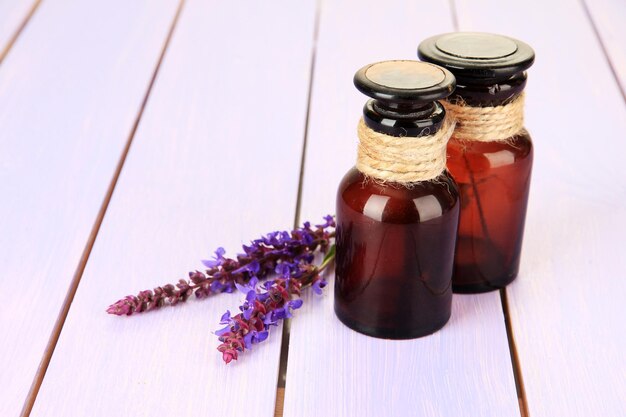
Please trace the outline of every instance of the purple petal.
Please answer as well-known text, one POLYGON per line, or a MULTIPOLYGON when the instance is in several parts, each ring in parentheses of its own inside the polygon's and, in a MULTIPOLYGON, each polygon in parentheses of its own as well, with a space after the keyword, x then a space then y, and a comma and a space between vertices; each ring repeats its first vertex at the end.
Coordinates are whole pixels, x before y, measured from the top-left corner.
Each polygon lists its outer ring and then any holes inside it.
POLYGON ((257 293, 253 290, 249 290, 246 296, 246 300, 248 303, 252 303, 257 297, 257 293))
POLYGON ((285 278, 289 277, 291 273, 291 269, 289 264, 285 262, 281 262, 276 266, 275 271, 276 273, 285 278))
POLYGON ((229 310, 228 310, 221 316, 220 323, 221 324, 227 324, 229 323, 231 318, 231 314, 229 310))
POLYGON ((276 237, 279 232, 270 232, 272 233, 268 233, 263 239, 263 243, 264 243, 267 245, 274 245, 278 242, 276 238, 276 237))
POLYGON ((324 216, 325 223, 324 224, 316 225, 316 227, 325 228, 331 227, 335 227, 335 223, 334 219, 332 215, 326 215, 328 216, 324 216))
POLYGON ((213 293, 217 293, 222 291, 225 287, 221 282, 217 281, 213 281, 210 285, 210 289, 213 293))
POLYGON ((257 331, 253 340, 253 343, 259 343, 267 339, 269 334, 270 333, 266 330, 264 331, 258 332, 257 331))
POLYGON ((256 275, 260 270, 260 265, 258 261, 259 260, 255 260, 248 264, 249 269, 248 269, 251 273, 256 275))
POLYGON ((224 248, 220 247, 215 251, 215 255, 216 255, 214 260, 202 260, 201 262, 208 268, 214 268, 220 266, 223 262, 224 259, 223 256, 225 252, 224 248))
POLYGON ((327 284, 327 282, 323 279, 319 279, 315 281, 312 286, 313 291, 317 294, 320 295, 324 292, 322 290, 327 284))
POLYGON ((202 260, 201 262, 208 268, 214 268, 222 264, 220 260, 202 260))
POLYGON ((242 285, 238 283, 235 283, 236 288, 241 292, 247 294, 250 290, 248 286, 242 285))
POLYGON ((214 333, 218 336, 221 336, 227 333, 231 330, 230 326, 227 326, 223 328, 215 331, 214 333))
POLYGON ((257 259, 233 271, 233 273, 237 273, 248 272, 253 275, 254 275, 259 272, 260 268, 260 265, 257 259))
POLYGON ((269 313, 264 321, 265 324, 270 325, 277 325, 277 322, 288 317, 285 308, 279 308, 275 310, 274 310, 269 313))
POLYGON ((253 338, 253 334, 254 333, 250 332, 244 336, 243 341, 244 339, 244 344, 246 349, 251 349, 252 345, 253 338))
POLYGON ((273 318, 277 320, 281 320, 286 318, 289 317, 288 313, 288 309, 284 308, 280 308, 273 311, 273 318))

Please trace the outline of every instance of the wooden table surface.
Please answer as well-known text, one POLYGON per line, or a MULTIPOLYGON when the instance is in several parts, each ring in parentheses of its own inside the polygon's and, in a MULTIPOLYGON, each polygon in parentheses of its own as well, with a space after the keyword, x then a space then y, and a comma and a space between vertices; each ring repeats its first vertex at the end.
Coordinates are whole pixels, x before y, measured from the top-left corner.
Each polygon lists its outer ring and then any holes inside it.
POLYGON ((422 2, 403 0, 276 0, 222 1, 196 0, 0 0, 0 387, 0 416, 197 416, 441 416, 622 417, 626 415, 626 332, 623 307, 626 294, 626 175, 623 168, 626 143, 626 2, 622 0, 459 0, 422 2), (239 294, 223 295, 139 317, 121 318, 104 314, 106 306, 124 295, 181 278, 219 245, 231 253, 257 235, 333 213, 336 186, 356 157, 356 125, 365 99, 352 85, 352 74, 364 64, 385 59, 415 59, 417 43, 428 36, 455 30, 486 31, 511 35, 532 44, 538 54, 527 84, 527 126, 535 140, 536 154, 520 277, 502 293, 455 296, 451 323, 432 336, 406 342, 368 338, 341 325, 332 312, 332 284, 322 297, 306 294, 304 305, 291 321, 289 334, 277 327, 269 339, 227 367, 222 363, 213 333, 224 310, 238 306, 239 294))

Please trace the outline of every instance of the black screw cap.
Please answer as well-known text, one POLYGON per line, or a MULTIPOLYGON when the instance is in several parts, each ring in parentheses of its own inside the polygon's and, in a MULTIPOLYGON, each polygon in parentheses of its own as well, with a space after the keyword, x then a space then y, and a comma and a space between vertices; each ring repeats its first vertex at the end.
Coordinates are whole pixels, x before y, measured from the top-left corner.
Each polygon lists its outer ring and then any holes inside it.
POLYGON ((429 63, 409 60, 400 60, 396 61, 384 61, 368 65, 358 70, 354 77, 354 83, 357 89, 366 95, 375 99, 383 105, 391 107, 397 107, 397 105, 423 106, 436 100, 448 97, 454 90, 456 84, 454 75, 448 70, 429 63))
POLYGON ((441 66, 453 72, 457 77, 464 78, 493 79, 504 79, 524 71, 533 64, 535 56, 533 49, 525 43, 516 39, 496 34, 472 32, 456 32, 433 36, 421 42, 418 48, 418 56, 421 60, 441 66))

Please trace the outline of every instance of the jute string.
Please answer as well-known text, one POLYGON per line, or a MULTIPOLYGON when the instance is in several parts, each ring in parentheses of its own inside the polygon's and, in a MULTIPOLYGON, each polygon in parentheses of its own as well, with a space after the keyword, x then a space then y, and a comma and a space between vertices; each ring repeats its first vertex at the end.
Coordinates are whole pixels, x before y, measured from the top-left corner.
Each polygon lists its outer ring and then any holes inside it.
POLYGON ((377 132, 369 128, 361 118, 357 128, 359 140, 358 153, 356 168, 368 177, 380 182, 390 181, 405 184, 435 179, 442 173, 446 165, 446 146, 456 124, 447 117, 441 128, 433 135, 414 137, 396 137, 377 132))
POLYGON ((524 95, 523 93, 509 103, 504 105, 484 107, 474 107, 461 102, 452 103, 447 101, 442 102, 450 118, 455 119, 457 123, 454 135, 455 139, 473 141, 505 141, 523 130, 524 122, 524 95))

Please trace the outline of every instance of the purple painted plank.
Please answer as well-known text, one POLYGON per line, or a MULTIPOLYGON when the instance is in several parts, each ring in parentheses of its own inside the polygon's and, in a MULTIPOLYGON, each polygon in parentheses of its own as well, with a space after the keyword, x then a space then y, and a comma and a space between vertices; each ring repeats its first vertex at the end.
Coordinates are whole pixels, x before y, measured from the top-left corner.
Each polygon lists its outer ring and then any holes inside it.
POLYGON ((62 305, 141 104, 177 6, 177 1, 169 0, 128 2, 121 0, 94 2, 68 1, 44 1, 39 8, 0 67, 0 239, 0 293, 4 294, 0 309, 0 332, 3 338, 0 348, 0 416, 13 416, 19 413, 34 379, 62 305))
POLYGON ((275 228, 288 228, 292 225, 299 178, 299 166, 305 120, 315 6, 314 1, 211 2, 187 0, 155 84, 33 410, 33 416, 109 416, 113 415, 224 416, 273 416, 281 341, 281 328, 275 328, 269 340, 242 355, 239 362, 225 366, 216 348, 219 343, 211 332, 219 327, 219 318, 227 308, 236 309, 242 298, 240 294, 216 296, 204 301, 191 300, 187 305, 130 318, 105 315, 107 304, 128 293, 183 278, 190 268, 201 268, 200 260, 221 244, 233 255, 250 239, 275 228))

